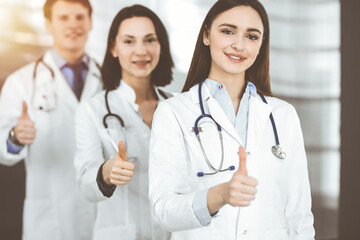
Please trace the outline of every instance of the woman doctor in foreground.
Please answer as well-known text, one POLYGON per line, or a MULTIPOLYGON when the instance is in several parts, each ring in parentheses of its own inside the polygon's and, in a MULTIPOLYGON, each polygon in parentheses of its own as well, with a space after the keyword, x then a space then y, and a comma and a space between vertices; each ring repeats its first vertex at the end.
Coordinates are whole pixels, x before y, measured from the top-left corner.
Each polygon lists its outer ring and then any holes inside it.
POLYGON ((158 102, 170 96, 157 87, 169 84, 172 79, 172 71, 173 63, 169 48, 169 43, 166 30, 159 18, 149 9, 140 5, 135 5, 121 10, 114 19, 110 29, 106 53, 101 71, 105 89, 89 101, 79 107, 76 118, 76 141, 77 145, 75 161, 75 166, 79 185, 82 192, 90 201, 97 202, 97 215, 94 232, 94 239, 109 239, 139 240, 147 239, 160 240, 169 238, 169 234, 154 224, 149 205, 148 194, 148 165, 150 130, 153 115, 158 102))
POLYGON ((269 78, 269 26, 267 14, 259 1, 253 0, 219 0, 209 11, 201 27, 189 72, 182 93, 160 104, 155 113, 150 144, 149 194, 156 221, 165 229, 172 232, 172 239, 256 239, 260 240, 305 239, 314 239, 313 216, 311 209, 311 199, 307 168, 307 163, 299 119, 293 106, 272 96, 269 78))

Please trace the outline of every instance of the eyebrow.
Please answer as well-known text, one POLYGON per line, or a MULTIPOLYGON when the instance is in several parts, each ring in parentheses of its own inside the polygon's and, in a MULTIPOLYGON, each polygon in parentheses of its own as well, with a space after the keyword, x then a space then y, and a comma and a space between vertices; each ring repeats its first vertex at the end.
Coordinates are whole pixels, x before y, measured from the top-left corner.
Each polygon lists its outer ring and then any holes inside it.
MULTIPOLYGON (((150 33, 144 36, 144 38, 146 38, 152 36, 156 36, 156 34, 154 33, 150 33)), ((135 36, 129 35, 125 35, 121 36, 122 38, 126 37, 131 38, 135 38, 135 36)))
MULTIPOLYGON (((224 26, 229 27, 234 29, 238 29, 238 27, 236 25, 225 23, 221 24, 217 27, 221 27, 224 26)), ((247 31, 252 32, 259 32, 257 33, 262 34, 261 31, 256 28, 248 28, 247 31)))

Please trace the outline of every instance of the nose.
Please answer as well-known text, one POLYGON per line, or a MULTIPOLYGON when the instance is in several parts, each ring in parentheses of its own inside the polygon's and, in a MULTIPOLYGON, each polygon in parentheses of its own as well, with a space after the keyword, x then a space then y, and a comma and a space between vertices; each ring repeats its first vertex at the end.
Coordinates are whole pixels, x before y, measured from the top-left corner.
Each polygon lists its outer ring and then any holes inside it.
POLYGON ((69 17, 68 26, 68 27, 73 28, 77 28, 81 25, 80 24, 81 21, 75 17, 71 17, 70 19, 69 17))
POLYGON ((140 42, 136 45, 135 52, 137 55, 145 55, 147 54, 147 50, 145 45, 143 44, 145 43, 140 42))
POLYGON ((234 39, 234 41, 231 46, 234 49, 238 51, 240 51, 244 49, 245 47, 245 40, 241 37, 237 37, 239 38, 234 39))

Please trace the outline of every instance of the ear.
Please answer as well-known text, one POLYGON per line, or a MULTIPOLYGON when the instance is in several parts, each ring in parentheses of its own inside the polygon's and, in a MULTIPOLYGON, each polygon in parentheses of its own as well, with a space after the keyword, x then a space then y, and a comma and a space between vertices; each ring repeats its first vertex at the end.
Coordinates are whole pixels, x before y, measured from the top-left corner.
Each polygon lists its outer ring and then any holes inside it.
POLYGON ((209 32, 206 26, 204 33, 203 31, 203 42, 205 46, 209 46, 210 45, 209 32))
POLYGON ((46 18, 45 20, 45 24, 47 31, 51 34, 52 34, 52 30, 51 21, 50 20, 46 18))
POLYGON ((116 58, 118 57, 116 46, 115 41, 112 45, 111 50, 110 50, 113 57, 116 58))

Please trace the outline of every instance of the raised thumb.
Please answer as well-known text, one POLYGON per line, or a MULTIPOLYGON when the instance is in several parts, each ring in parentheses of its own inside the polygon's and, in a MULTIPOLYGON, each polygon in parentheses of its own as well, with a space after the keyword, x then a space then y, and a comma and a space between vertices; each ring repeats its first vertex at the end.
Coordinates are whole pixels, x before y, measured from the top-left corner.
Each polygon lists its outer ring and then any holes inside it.
POLYGON ((246 153, 243 147, 241 146, 240 145, 239 152, 239 157, 240 161, 239 163, 239 167, 238 171, 242 174, 247 176, 248 175, 246 165, 246 153))
POLYGON ((27 105, 25 101, 22 101, 22 112, 20 117, 25 117, 29 118, 27 111, 27 105))
POLYGON ((123 141, 119 141, 118 148, 118 153, 117 153, 123 160, 127 161, 127 155, 124 142, 123 141))

